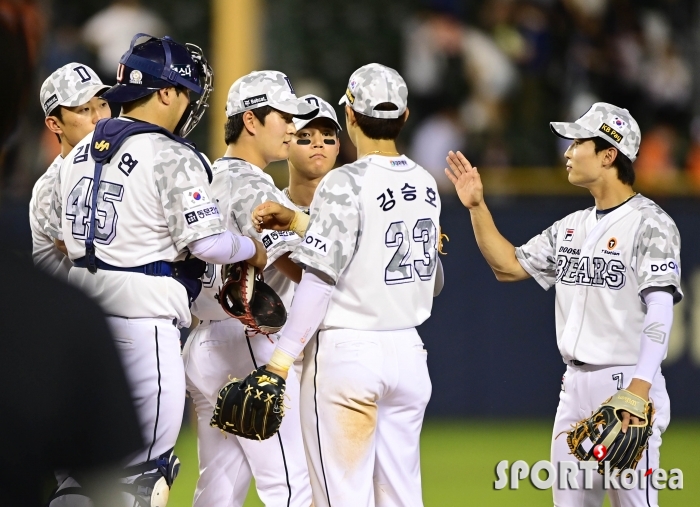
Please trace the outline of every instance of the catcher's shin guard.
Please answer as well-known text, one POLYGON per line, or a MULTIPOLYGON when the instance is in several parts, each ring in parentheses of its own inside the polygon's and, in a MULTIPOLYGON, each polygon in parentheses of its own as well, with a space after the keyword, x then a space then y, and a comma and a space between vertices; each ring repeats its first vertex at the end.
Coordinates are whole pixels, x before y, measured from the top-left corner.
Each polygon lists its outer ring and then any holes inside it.
POLYGON ((139 507, 166 507, 168 502, 170 489, 179 472, 180 462, 178 458, 171 449, 154 460, 128 467, 125 471, 126 476, 140 474, 133 482, 123 485, 122 490, 132 496, 139 507))

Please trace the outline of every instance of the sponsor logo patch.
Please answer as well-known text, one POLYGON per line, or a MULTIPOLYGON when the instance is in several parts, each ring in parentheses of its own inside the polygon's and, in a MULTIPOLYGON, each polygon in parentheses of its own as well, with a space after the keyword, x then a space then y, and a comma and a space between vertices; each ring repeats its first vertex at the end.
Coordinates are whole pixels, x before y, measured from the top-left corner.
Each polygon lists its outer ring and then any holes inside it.
POLYGON ((624 137, 624 136, 612 127, 607 124, 608 123, 604 123, 600 126, 599 130, 617 142, 617 143, 621 143, 624 137))
POLYGON ((653 261, 651 264, 651 270, 652 274, 660 274, 670 272, 672 271, 679 274, 680 268, 678 264, 673 260, 669 260, 659 261, 653 261))
POLYGON ((618 243, 616 238, 612 237, 607 241, 607 250, 611 250, 610 251, 614 250, 618 243))
POLYGON ((330 246, 328 239, 317 235, 307 233, 303 240, 302 245, 306 248, 311 250, 322 256, 327 256, 330 246))
POLYGON ((106 150, 109 149, 110 143, 105 141, 106 140, 102 140, 95 143, 95 149, 101 152, 106 150))
POLYGON ((184 211, 184 217, 188 226, 191 226, 196 223, 205 222, 220 218, 220 213, 216 204, 209 203, 184 211))
POLYGON ((352 104, 353 104, 355 100, 355 97, 349 87, 347 90, 346 88, 346 95, 351 105, 352 104))
POLYGON ((181 76, 186 77, 191 77, 192 75, 192 69, 190 64, 171 64, 171 68, 180 74, 181 76))
POLYGON ((572 241, 574 233, 574 229, 566 229, 564 239, 563 241, 567 241, 568 242, 572 241))
POLYGON ((406 160, 391 160, 390 163, 390 165, 394 167, 401 166, 408 166, 408 164, 406 160))
POLYGON ((243 102, 243 106, 245 107, 249 107, 262 103, 269 101, 266 94, 262 94, 260 95, 244 99, 243 102))
POLYGON ((46 112, 50 112, 53 106, 58 102, 58 98, 56 94, 53 94, 52 96, 47 99, 44 103, 44 108, 46 112))
POLYGON ((130 84, 134 84, 141 85, 142 83, 143 76, 140 70, 132 70, 129 76, 129 82, 130 84))

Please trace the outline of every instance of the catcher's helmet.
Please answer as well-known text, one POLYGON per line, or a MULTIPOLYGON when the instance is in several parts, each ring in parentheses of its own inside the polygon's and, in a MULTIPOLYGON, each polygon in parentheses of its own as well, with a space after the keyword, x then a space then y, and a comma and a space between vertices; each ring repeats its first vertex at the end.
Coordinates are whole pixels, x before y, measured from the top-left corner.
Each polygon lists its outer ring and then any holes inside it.
POLYGON ((206 110, 208 97, 213 89, 213 73, 200 48, 192 44, 181 45, 167 36, 160 39, 140 32, 133 37, 128 51, 121 57, 117 73, 117 83, 102 95, 105 100, 117 103, 131 102, 146 96, 160 89, 175 86, 181 86, 200 96, 196 103, 186 111, 175 133, 184 137, 197 125, 206 110), (149 37, 146 41, 139 44, 135 42, 142 37, 149 37))

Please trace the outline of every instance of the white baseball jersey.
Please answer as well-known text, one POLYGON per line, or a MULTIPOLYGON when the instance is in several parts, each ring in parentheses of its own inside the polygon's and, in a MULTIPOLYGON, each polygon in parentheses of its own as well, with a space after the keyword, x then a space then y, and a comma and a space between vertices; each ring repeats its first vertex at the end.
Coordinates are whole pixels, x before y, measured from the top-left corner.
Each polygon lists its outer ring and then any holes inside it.
MULTIPOLYGON (((197 155, 189 148, 157 132, 130 136, 103 168, 98 194, 95 245, 97 258, 117 267, 135 267, 158 261, 175 261, 184 259, 187 245, 196 240, 220 233, 225 230, 218 208, 210 190, 205 170, 197 155)), ((98 270, 94 275, 84 268, 72 268, 68 278, 97 300, 108 314, 132 318, 150 317, 176 319, 184 326, 190 325, 190 314, 188 296, 183 286, 173 278, 149 276, 139 273, 98 270)), ((52 200, 52 224, 56 235, 62 236, 72 260, 85 256, 85 240, 88 234, 94 163, 89 148, 94 138, 91 133, 73 149, 62 165, 52 200)))
MULTIPOLYGON (((235 234, 240 234, 260 240, 267 250, 268 262, 263 274, 265 282, 278 294, 288 310, 291 305, 295 284, 272 265, 282 255, 293 250, 300 243, 301 238, 293 232, 279 232, 268 230, 258 233, 253 226, 251 216, 255 207, 267 201, 277 202, 290 209, 297 210, 293 203, 275 185, 272 177, 256 166, 238 158, 225 157, 216 161, 212 168, 213 174, 212 191, 222 215, 226 227, 235 234)), ((192 307, 192 313, 202 320, 221 320, 228 317, 221 307, 216 297, 222 285, 220 265, 208 264, 203 280, 203 289, 192 307)))
POLYGON ((43 175, 38 179, 33 188, 29 209, 29 216, 33 247, 32 255, 34 264, 44 271, 63 280, 67 280, 68 272, 73 264, 55 245, 53 239, 48 232, 50 219, 51 199, 54 184, 63 160, 62 156, 58 155, 43 175))
POLYGON ((421 325, 431 314, 437 262, 437 245, 441 204, 434 178, 427 171, 405 156, 394 157, 370 156, 329 172, 320 183, 311 206, 311 220, 302 244, 290 255, 293 260, 324 273, 337 283, 320 329, 339 328, 380 331, 405 329, 421 325))
POLYGON ((638 361, 641 336, 645 313, 641 292, 648 287, 673 287, 675 303, 683 298, 680 286, 680 235, 675 223, 659 206, 644 196, 638 195, 598 220, 595 207, 575 212, 557 222, 524 245, 516 249, 516 256, 523 267, 545 290, 556 284, 556 329, 558 346, 565 362, 575 360, 594 365, 634 365, 638 361))

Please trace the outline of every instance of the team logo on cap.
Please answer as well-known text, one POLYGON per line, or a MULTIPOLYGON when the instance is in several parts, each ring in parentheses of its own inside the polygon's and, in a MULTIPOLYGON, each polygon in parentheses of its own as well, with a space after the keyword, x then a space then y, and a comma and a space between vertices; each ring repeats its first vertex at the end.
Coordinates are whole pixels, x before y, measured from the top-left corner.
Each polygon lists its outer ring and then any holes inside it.
POLYGON ((141 71, 137 70, 132 70, 129 76, 129 83, 139 85, 143 84, 142 83, 143 76, 141 71))

